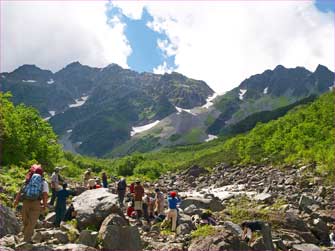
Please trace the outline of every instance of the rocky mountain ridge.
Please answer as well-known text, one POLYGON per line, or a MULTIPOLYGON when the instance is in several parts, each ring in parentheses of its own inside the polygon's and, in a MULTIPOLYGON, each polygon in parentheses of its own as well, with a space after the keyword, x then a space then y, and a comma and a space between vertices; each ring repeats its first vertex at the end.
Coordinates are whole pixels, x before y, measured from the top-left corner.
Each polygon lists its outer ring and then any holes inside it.
POLYGON ((49 120, 58 135, 65 135, 75 146, 76 150, 82 153, 99 156, 111 150, 128 139, 133 126, 140 126, 163 118, 176 111, 176 106, 186 109, 205 104, 207 97, 214 93, 203 81, 193 80, 175 72, 162 75, 147 73, 139 73, 120 67, 114 63, 104 68, 95 68, 83 65, 78 62, 74 62, 54 74, 49 71, 41 69, 33 65, 24 65, 10 73, 1 73, 0 88, 2 92, 12 91, 14 104, 22 103, 33 106, 39 110, 42 116, 49 120))

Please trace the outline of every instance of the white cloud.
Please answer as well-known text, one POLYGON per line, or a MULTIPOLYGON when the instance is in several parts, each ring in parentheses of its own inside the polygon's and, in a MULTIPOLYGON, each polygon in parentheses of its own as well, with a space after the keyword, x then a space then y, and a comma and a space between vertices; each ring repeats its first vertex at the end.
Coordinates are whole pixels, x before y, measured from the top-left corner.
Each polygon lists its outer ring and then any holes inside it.
POLYGON ((1 23, 1 71, 11 71, 23 64, 35 64, 41 67, 55 71, 74 61, 79 61, 84 64, 101 67, 111 63, 116 63, 127 68, 127 56, 131 54, 131 49, 123 32, 124 28, 124 24, 116 20, 111 28, 106 22, 107 20, 105 13, 106 9, 106 2, 100 1, 69 2, 41 1, 24 2, 20 1, 1 1, 2 8, 1 23))
MULTIPOLYGON (((159 47, 167 54, 176 56, 177 71, 191 77, 204 80, 216 91, 221 93, 234 87, 250 75, 262 72, 266 69, 273 69, 276 65, 281 64, 287 67, 304 66, 310 70, 314 70, 319 63, 328 66, 332 71, 334 67, 334 34, 333 13, 323 13, 317 10, 313 2, 267 1, 214 1, 192 2, 188 1, 176 2, 167 1, 163 2, 140 2, 139 7, 146 6, 150 14, 154 17, 154 21, 147 25, 154 30, 166 33, 172 43, 158 42, 159 47)), ((123 1, 118 4, 130 18, 131 9, 123 5, 123 1)), ((165 62, 154 70, 157 72, 161 72, 168 68, 165 62)))
MULTIPOLYGON (((304 66, 310 70, 314 70, 319 62, 334 70, 334 34, 333 13, 323 13, 317 10, 312 1, 305 1, 182 1, 178 2, 166 1, 116 1, 112 3, 121 8, 129 18, 140 19, 144 5, 155 20, 147 25, 154 30, 166 33, 171 43, 164 40, 157 41, 157 46, 168 56, 175 55, 176 71, 193 78, 205 80, 216 92, 221 93, 235 87, 243 80, 251 75, 274 67, 279 64, 289 67, 304 66)), ((113 62, 126 67, 127 58, 131 53, 131 48, 124 34, 125 25, 117 17, 113 21, 112 29, 106 22, 104 2, 97 1, 91 2, 20 2, 4 1, 2 10, 1 59, 2 70, 10 70, 24 63, 33 63, 53 70, 57 70, 72 61, 78 60, 83 63, 94 66, 101 66, 113 62)), ((164 61, 161 65, 153 70, 160 73, 171 70, 164 61)))

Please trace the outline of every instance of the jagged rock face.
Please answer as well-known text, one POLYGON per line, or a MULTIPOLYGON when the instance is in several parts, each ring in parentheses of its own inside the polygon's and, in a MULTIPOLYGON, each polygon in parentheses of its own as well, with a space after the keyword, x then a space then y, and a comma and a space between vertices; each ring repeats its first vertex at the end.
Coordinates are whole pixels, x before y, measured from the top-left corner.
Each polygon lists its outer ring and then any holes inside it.
POLYGON ((273 70, 267 70, 260 74, 256 74, 245 80, 237 87, 228 92, 217 100, 215 107, 222 113, 218 117, 208 128, 208 133, 213 134, 226 134, 233 130, 236 123, 238 127, 242 127, 251 121, 255 121, 254 126, 258 121, 262 121, 262 116, 269 116, 273 119, 282 115, 283 111, 279 110, 272 114, 260 114, 264 111, 274 111, 280 108, 288 106, 313 95, 319 95, 328 91, 333 84, 334 80, 334 74, 330 70, 323 66, 319 65, 315 71, 311 72, 302 67, 298 67, 289 69, 279 65, 273 70), (258 114, 256 117, 248 118, 254 114, 258 114))
POLYGON ((87 228, 85 227, 93 226, 97 229, 99 229, 103 221, 106 217, 112 213, 122 214, 118 205, 117 200, 117 195, 111 193, 105 188, 98 189, 88 190, 78 196, 73 198, 73 204, 75 209, 77 213, 78 228, 81 230, 87 228))
POLYGON ((205 82, 191 79, 177 73, 160 75, 145 73, 139 73, 125 69, 113 64, 101 69, 82 65, 78 62, 74 62, 54 74, 49 71, 41 69, 33 65, 24 65, 13 72, 1 74, 0 89, 5 92, 12 91, 14 104, 24 103, 38 109, 43 117, 51 117, 50 122, 58 135, 67 134, 67 130, 72 130, 70 137, 71 143, 82 142, 76 145, 77 151, 81 153, 100 156, 110 151, 130 138, 130 133, 132 126, 138 126, 162 119, 176 111, 175 106, 187 109, 205 104, 207 97, 212 95, 213 91, 205 82))
POLYGON ((20 230, 20 225, 16 217, 14 212, 9 208, 2 205, 0 205, 0 238, 8 234, 18 234, 20 230))

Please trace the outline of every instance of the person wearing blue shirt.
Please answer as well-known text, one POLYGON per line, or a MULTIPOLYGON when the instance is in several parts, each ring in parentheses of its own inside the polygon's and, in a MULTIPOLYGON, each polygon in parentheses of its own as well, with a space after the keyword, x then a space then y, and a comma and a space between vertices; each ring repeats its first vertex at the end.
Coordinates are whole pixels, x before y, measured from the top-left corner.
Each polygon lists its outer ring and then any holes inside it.
POLYGON ((177 206, 181 201, 179 197, 177 197, 177 192, 173 192, 175 191, 169 193, 167 200, 168 202, 168 208, 167 219, 165 220, 169 221, 171 218, 172 222, 172 231, 174 231, 176 230, 177 220, 178 211, 177 206))
POLYGON ((67 184, 65 182, 63 185, 63 189, 57 192, 56 195, 56 205, 55 209, 56 215, 54 225, 57 227, 61 226, 60 225, 60 223, 64 218, 66 211, 66 202, 67 198, 71 195, 75 195, 75 193, 66 189, 67 188, 67 184))

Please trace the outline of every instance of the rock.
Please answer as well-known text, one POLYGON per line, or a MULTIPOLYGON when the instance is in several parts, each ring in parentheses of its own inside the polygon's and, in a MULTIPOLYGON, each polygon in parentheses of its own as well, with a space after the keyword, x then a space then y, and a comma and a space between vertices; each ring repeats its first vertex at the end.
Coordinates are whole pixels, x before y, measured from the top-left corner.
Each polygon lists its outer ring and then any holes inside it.
POLYGON ((285 245, 281 239, 274 239, 273 241, 274 247, 275 245, 276 250, 288 250, 288 249, 285 245))
POLYGON ((195 197, 189 197, 185 199, 180 203, 180 208, 184 209, 193 204, 194 205, 198 208, 203 209, 209 209, 214 212, 221 211, 225 208, 224 207, 220 200, 215 197, 211 199, 207 199, 195 197))
POLYGON ((182 243, 174 243, 156 242, 153 241, 149 243, 149 247, 146 249, 151 250, 156 250, 173 251, 182 251, 184 250, 183 245, 182 243))
POLYGON ((259 238, 258 238, 252 243, 250 247, 254 250, 267 250, 267 249, 263 241, 263 238, 261 237, 259 238))
POLYGON ((52 213, 47 213, 49 214, 45 217, 45 221, 52 222, 52 224, 55 220, 56 214, 55 212, 50 212, 52 213))
POLYGON ((189 224, 185 223, 178 225, 176 229, 177 236, 178 235, 184 235, 189 234, 192 230, 192 229, 189 224))
POLYGON ((314 199, 303 194, 303 196, 302 194, 299 200, 299 209, 300 209, 308 213, 311 213, 312 212, 310 208, 309 207, 313 205, 317 205, 318 203, 318 202, 314 200, 314 199))
POLYGON ((14 249, 0 245, 0 250, 3 251, 16 251, 14 249))
POLYGON ((327 191, 325 187, 324 186, 320 186, 317 191, 317 195, 322 198, 325 198, 326 194, 327 196, 327 191))
POLYGON ((101 245, 104 249, 113 250, 141 250, 141 241, 139 232, 137 227, 135 226, 126 226, 110 225, 103 229, 100 229, 99 233, 99 237, 102 241, 101 245))
POLYGON ((53 247, 53 250, 58 251, 97 251, 97 249, 81 244, 77 244, 69 243, 69 244, 58 246, 53 247))
POLYGON ((261 202, 267 203, 271 202, 272 198, 272 195, 268 193, 262 193, 258 194, 254 196, 254 200, 261 202))
POLYGON ((313 234, 315 235, 322 245, 328 246, 330 244, 329 235, 329 230, 326 223, 323 220, 319 219, 315 219, 313 220, 310 228, 313 234))
POLYGON ((77 196, 73 198, 73 204, 75 209, 77 213, 78 228, 81 230, 87 228, 85 227, 93 226, 97 229, 99 229, 101 224, 106 217, 112 213, 116 213, 120 214, 121 211, 118 205, 117 200, 117 195, 111 193, 105 188, 98 189, 88 190, 77 196))
POLYGON ((14 235, 18 234, 20 230, 20 226, 18 221, 13 210, 12 209, 2 205, 0 205, 0 238, 8 234, 14 234, 14 235))
POLYGON ((53 230, 48 230, 36 231, 33 236, 32 239, 34 242, 39 243, 48 241, 53 239, 58 240, 55 242, 59 243, 64 244, 68 243, 69 240, 67 234, 61 230, 57 229, 51 229, 53 230))
MULTIPOLYGON (((19 241, 15 235, 6 235, 6 236, 0 239, 0 246, 4 246, 14 248, 15 246, 19 241)), ((0 249, 1 251, 1 247, 0 249)))
POLYGON ((193 251, 204 250, 208 251, 231 250, 238 250, 242 251, 245 250, 249 250, 248 246, 245 242, 240 239, 240 236, 237 236, 230 231, 224 228, 217 227, 216 232, 210 235, 206 236, 202 236, 192 240, 192 241, 188 249, 188 251, 193 251))
POLYGON ((207 174, 208 172, 207 170, 203 168, 196 165, 195 165, 191 167, 185 172, 183 174, 190 176, 197 177, 201 175, 202 174, 207 174))
POLYGON ((157 225, 152 225, 150 230, 151 232, 160 233, 160 227, 157 225))
POLYGON ((293 212, 292 211, 288 211, 285 213, 284 224, 285 228, 289 229, 293 229, 298 230, 302 232, 307 232, 309 231, 307 226, 305 222, 297 215, 293 212))
POLYGON ((77 228, 76 229, 73 225, 65 223, 61 223, 60 228, 61 230, 66 232, 70 242, 74 242, 79 236, 80 234, 77 228))
POLYGON ((78 243, 81 244, 91 247, 96 247, 97 245, 98 236, 98 232, 94 231, 84 230, 80 232, 78 243))
POLYGON ((191 205, 185 208, 184 211, 185 214, 190 215, 200 214, 201 212, 201 210, 197 208, 194 204, 191 204, 191 205))
POLYGON ((128 224, 128 223, 124 217, 114 213, 112 214, 111 214, 105 219, 101 225, 100 230, 98 231, 105 232, 108 226, 112 225, 123 226, 127 226, 128 224))
POLYGON ((299 244, 293 245, 293 250, 300 251, 321 251, 321 249, 317 246, 313 244, 305 243, 303 244, 299 244))
POLYGON ((224 227, 228 229, 234 233, 235 235, 242 236, 242 232, 243 232, 240 226, 239 225, 234 223, 230 221, 225 221, 224 223, 224 227))

